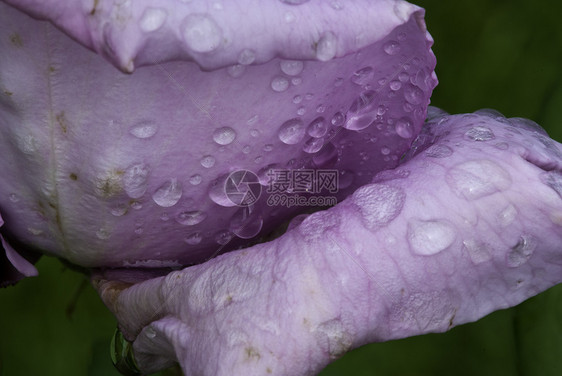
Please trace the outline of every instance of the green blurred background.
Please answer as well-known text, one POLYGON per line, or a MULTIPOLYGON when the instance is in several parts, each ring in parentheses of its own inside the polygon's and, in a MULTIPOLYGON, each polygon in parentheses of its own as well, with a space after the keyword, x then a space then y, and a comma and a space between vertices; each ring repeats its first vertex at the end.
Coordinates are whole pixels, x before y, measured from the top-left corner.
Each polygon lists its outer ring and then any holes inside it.
MULTIPOLYGON (((420 0, 418 4, 426 8, 428 28, 435 40, 434 51, 438 59, 437 72, 440 82, 432 98, 432 104, 453 113, 470 112, 480 108, 495 108, 509 117, 527 117, 544 126, 554 139, 562 141, 562 25, 562 2, 554 0, 472 0, 468 1, 420 0)), ((429 335, 367 346, 353 351, 324 370, 322 376, 349 375, 409 376, 436 375, 492 375, 497 376, 562 375, 562 286, 558 286, 512 309, 494 313, 476 323, 460 326, 444 334, 429 335)), ((118 376, 109 359, 109 343, 116 324, 84 277, 66 268, 54 259, 44 258, 37 264, 41 277, 24 280, 15 287, 0 290, 0 376, 34 375, 55 376, 118 376)))

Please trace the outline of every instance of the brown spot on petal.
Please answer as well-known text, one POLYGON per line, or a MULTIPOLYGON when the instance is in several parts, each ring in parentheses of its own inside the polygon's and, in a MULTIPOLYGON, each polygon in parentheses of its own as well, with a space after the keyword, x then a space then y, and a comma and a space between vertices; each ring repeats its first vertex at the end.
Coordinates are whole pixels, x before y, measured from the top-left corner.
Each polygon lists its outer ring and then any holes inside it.
POLYGON ((20 35, 18 33, 14 33, 9 36, 11 44, 17 48, 19 48, 23 47, 23 42, 20 35))

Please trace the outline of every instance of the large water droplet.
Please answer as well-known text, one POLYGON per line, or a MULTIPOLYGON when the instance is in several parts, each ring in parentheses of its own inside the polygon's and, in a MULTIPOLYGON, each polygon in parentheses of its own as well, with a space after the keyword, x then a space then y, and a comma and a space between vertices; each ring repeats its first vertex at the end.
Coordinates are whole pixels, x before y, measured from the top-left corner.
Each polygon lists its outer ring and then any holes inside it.
POLYGON ((358 70, 352 75, 351 80, 354 83, 358 85, 363 86, 371 82, 374 77, 374 71, 372 67, 365 67, 363 68, 358 70))
POLYGON ((446 182, 456 195, 467 200, 475 200, 509 188, 512 184, 512 180, 510 174, 498 164, 489 160, 472 160, 455 166, 448 171, 446 175, 446 182))
POLYGON ((207 15, 198 13, 193 13, 188 15, 183 22, 183 37, 188 47, 192 50, 196 52, 204 53, 213 51, 219 47, 223 38, 221 29, 213 19, 207 15))
POLYGON ((443 158, 451 156, 453 153, 453 149, 446 145, 439 144, 435 144, 426 149, 425 154, 427 156, 433 158, 443 158))
POLYGON ((324 138, 313 138, 315 137, 308 139, 303 146, 303 150, 307 153, 312 154, 317 152, 321 149, 324 144, 324 138))
POLYGON ((282 92, 288 89, 289 85, 289 80, 286 78, 281 76, 277 76, 272 79, 271 84, 271 88, 276 92, 282 92))
POLYGON ((216 161, 214 157, 210 155, 205 155, 200 161, 201 165, 206 168, 212 168, 215 164, 216 161))
POLYGON ((338 113, 335 113, 331 120, 331 124, 336 127, 343 126, 346 120, 346 118, 344 114, 340 112, 336 112, 338 113))
POLYGON ((488 127, 481 126, 477 126, 468 130, 465 134, 465 138, 475 141, 488 141, 496 138, 494 134, 488 127))
POLYGON ((222 145, 227 145, 233 142, 236 137, 236 132, 230 127, 224 127, 216 129, 213 133, 213 139, 217 144, 222 145))
POLYGON ((319 117, 315 119, 308 125, 307 130, 307 132, 310 136, 318 138, 322 137, 326 134, 328 130, 328 126, 324 118, 323 117, 319 117))
POLYGON ((280 63, 280 67, 282 72, 290 76, 295 76, 299 74, 303 71, 304 66, 304 62, 296 60, 282 60, 280 63))
POLYGON ((165 10, 160 8, 154 8, 150 7, 145 10, 140 20, 140 27, 142 31, 146 32, 150 32, 158 30, 164 23, 167 17, 167 14, 165 10))
POLYGON ((414 133, 413 125, 412 124, 411 120, 407 117, 402 117, 396 121, 395 128, 397 134, 402 138, 408 139, 412 137, 414 133))
POLYGON ((205 212, 196 210, 197 211, 182 211, 176 215, 176 221, 183 225, 189 226, 193 226, 199 224, 207 218, 207 214, 205 212))
POLYGON ((337 37, 332 31, 328 31, 323 33, 318 42, 316 48, 316 58, 321 61, 328 61, 332 59, 336 56, 337 50, 337 37))
POLYGON ((240 238, 244 239, 248 239, 252 238, 257 235, 260 231, 262 227, 263 223, 263 218, 251 207, 243 207, 238 210, 232 217, 230 223, 230 229, 234 234, 240 238))
POLYGON ((299 143, 303 138, 305 134, 305 128, 303 123, 299 118, 294 118, 283 123, 280 128, 278 134, 279 139, 284 143, 290 145, 299 143))
POLYGON ((196 232, 194 233, 193 233, 184 238, 184 240, 187 244, 191 245, 195 245, 200 244, 203 238, 203 236, 201 232, 196 232))
POLYGON ((351 202, 357 206, 362 215, 362 220, 364 224, 368 229, 372 230, 386 225, 395 219, 400 213, 403 207, 406 197, 406 195, 401 188, 380 184, 370 184, 359 188, 352 196, 351 202))
POLYGON ((170 207, 175 205, 180 199, 182 195, 182 185, 178 182, 176 178, 172 178, 163 184, 153 193, 152 198, 156 204, 162 207, 170 207))
POLYGON ((387 42, 383 45, 383 50, 389 55, 395 55, 400 52, 401 46, 400 48, 400 43, 397 41, 392 40, 387 42))
POLYGON ((434 255, 446 249, 452 245, 456 238, 456 232, 453 227, 447 222, 440 220, 427 220, 411 219, 408 225, 408 240, 414 253, 425 256, 434 255))
POLYGON ((537 246, 537 242, 533 237, 524 235, 525 236, 521 236, 517 244, 513 247, 511 249, 506 256, 507 266, 511 268, 519 267, 527 262, 533 254, 537 246))
POLYGON ((341 170, 339 174, 338 188, 341 190, 344 189, 348 188, 353 183, 354 179, 354 174, 352 171, 346 170, 341 170))
POLYGON ((132 165, 127 168, 123 176, 123 181, 124 189, 128 196, 132 198, 138 198, 142 197, 145 193, 147 189, 147 180, 149 172, 149 167, 142 163, 138 163, 132 165))
POLYGON ((209 191, 209 197, 212 201, 221 206, 226 207, 232 207, 237 205, 229 198, 228 194, 234 194, 238 193, 236 187, 230 187, 233 182, 229 181, 229 185, 227 188, 227 181, 230 175, 226 174, 213 181, 210 186, 209 191))

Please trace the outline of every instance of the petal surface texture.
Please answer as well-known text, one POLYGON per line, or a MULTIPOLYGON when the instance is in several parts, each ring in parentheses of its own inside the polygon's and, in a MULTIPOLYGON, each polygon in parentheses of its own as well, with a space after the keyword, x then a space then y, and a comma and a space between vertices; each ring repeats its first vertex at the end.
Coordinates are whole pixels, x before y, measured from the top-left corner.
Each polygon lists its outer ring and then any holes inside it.
MULTIPOLYGON (((133 60, 147 63, 148 55, 155 60, 131 74, 121 72, 46 21, 38 21, 0 2, 0 123, 1 168, 5 177, 0 182, 0 204, 6 231, 26 245, 85 267, 178 267, 201 262, 220 253, 255 241, 295 214, 308 208, 269 200, 270 170, 338 170, 340 186, 316 193, 341 199, 372 179, 376 172, 395 167, 421 128, 431 93, 437 82, 434 74, 435 60, 420 9, 395 1, 347 2, 341 11, 315 0, 295 7, 279 1, 236 3, 236 9, 212 10, 223 30, 224 56, 201 53, 184 56, 179 44, 172 49, 178 54, 170 57, 164 39, 173 42, 167 22, 153 39, 134 42, 144 14, 148 12, 146 24, 155 28, 158 12, 142 2, 127 2, 133 18, 120 18, 118 2, 68 2, 57 8, 53 2, 22 2, 16 5, 39 17, 49 18, 76 39, 104 55, 109 50, 124 52, 111 61, 133 60), (310 12, 312 18, 291 33, 267 35, 231 25, 242 20, 240 12, 246 14, 242 26, 291 12, 302 19, 310 12), (320 59, 299 48, 310 47, 314 33, 330 31, 342 39, 332 59, 320 59), (100 32, 98 22, 108 22, 113 49, 90 34, 100 32), (254 61, 241 44, 248 32, 257 50, 254 61), (87 22, 93 4, 98 4, 92 25, 87 22), (237 171, 248 171, 251 181, 240 175, 230 176, 237 171), (329 8, 322 18, 312 7, 329 8), (372 16, 376 22, 351 22, 357 16, 359 21, 372 16), (129 57, 125 47, 140 48, 129 57), (336 23, 333 14, 344 18, 336 23), (294 42, 295 50, 284 47, 294 42), (256 202, 248 201, 255 192, 256 202)), ((201 2, 179 3, 165 11, 169 21, 201 14, 201 2)), ((305 184, 291 192, 311 193, 305 184)), ((200 19, 202 33, 210 25, 200 19)))
POLYGON ((330 361, 350 349, 366 343, 447 330, 456 325, 476 320, 495 310, 512 306, 562 281, 562 146, 549 138, 533 122, 504 118, 488 110, 473 114, 451 116, 441 114, 431 120, 417 139, 411 152, 397 169, 380 174, 341 203, 330 209, 312 214, 275 241, 223 255, 211 261, 128 287, 121 282, 96 277, 95 283, 103 299, 117 316, 124 334, 134 345, 137 361, 142 369, 150 370, 177 360, 186 374, 209 375, 307 375, 317 372, 330 361))

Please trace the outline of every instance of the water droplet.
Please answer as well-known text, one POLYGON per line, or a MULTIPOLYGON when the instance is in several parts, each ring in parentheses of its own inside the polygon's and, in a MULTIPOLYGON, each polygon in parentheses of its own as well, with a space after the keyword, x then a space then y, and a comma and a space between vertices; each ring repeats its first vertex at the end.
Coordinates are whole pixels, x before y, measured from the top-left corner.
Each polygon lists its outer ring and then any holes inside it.
POLYGON ((301 107, 297 110, 297 114, 300 116, 304 115, 306 113, 306 109, 305 107, 301 107))
POLYGON ((291 79, 291 83, 295 86, 297 86, 301 84, 302 82, 302 78, 300 77, 294 77, 291 79))
POLYGON ((490 246, 482 241, 476 240, 464 240, 463 243, 463 248, 468 254, 473 264, 477 265, 484 262, 488 261, 492 259, 492 255, 491 251, 490 246))
POLYGON ((328 31, 323 33, 318 42, 316 48, 316 58, 320 61, 328 61, 332 59, 336 56, 337 50, 337 37, 332 31, 328 31))
POLYGON ((233 128, 227 127, 223 127, 215 130, 213 134, 213 139, 217 144, 222 145, 227 145, 233 142, 236 137, 236 133, 233 128))
POLYGON ((414 129, 413 128, 412 123, 409 118, 405 117, 401 117, 403 118, 398 119, 395 125, 395 129, 397 134, 402 138, 403 138, 407 139, 412 137, 414 133, 414 129))
POLYGON ((391 149, 385 146, 381 148, 381 154, 385 155, 389 155, 391 151, 391 149))
POLYGON ((147 32, 152 32, 158 30, 164 23, 166 19, 167 15, 166 11, 160 8, 154 8, 150 7, 145 10, 140 20, 140 27, 142 31, 147 32))
POLYGON ((311 138, 307 140, 303 146, 303 150, 304 152, 312 154, 317 152, 321 149, 324 144, 324 138, 311 138))
POLYGON ((400 52, 401 46, 400 48, 400 43, 397 41, 392 40, 387 42, 383 45, 383 50, 389 55, 395 55, 400 52))
POLYGON ((358 85, 363 86, 371 82, 374 77, 374 71, 372 67, 365 67, 363 68, 358 70, 352 75, 351 80, 354 83, 358 85))
POLYGON ((497 218, 498 222, 501 227, 506 227, 510 225, 514 221, 517 216, 517 209, 511 204, 510 204, 505 208, 499 213, 498 212, 497 218))
POLYGON ((215 240, 218 244, 223 245, 225 245, 229 243, 233 236, 233 235, 230 231, 225 230, 218 232, 215 236, 215 240))
POLYGON ((227 72, 231 77, 236 78, 241 77, 245 71, 245 66, 238 64, 237 64, 227 68, 227 72))
POLYGON ((303 138, 305 134, 305 128, 303 123, 299 118, 294 118, 283 123, 280 128, 278 134, 279 139, 284 143, 290 145, 299 143, 303 138))
POLYGON ((242 65, 247 65, 252 64, 255 60, 256 56, 254 51, 250 49, 245 49, 240 52, 240 53, 238 57, 238 63, 242 65))
POLYGON ((201 232, 197 232, 193 233, 184 238, 184 240, 187 244, 191 245, 195 245, 200 244, 203 238, 201 232))
POLYGON ((446 182, 456 195, 467 200, 474 200, 508 189, 512 183, 511 175, 497 163, 487 160, 472 160, 455 166, 448 171, 446 175, 446 182))
POLYGON ((143 205, 140 202, 136 201, 131 201, 133 202, 129 202, 131 203, 129 204, 131 208, 135 210, 139 210, 142 209, 143 205))
POLYGON ((230 199, 228 195, 233 194, 240 194, 239 189, 244 189, 245 187, 240 188, 234 185, 235 182, 229 180, 229 174, 225 174, 214 180, 211 184, 209 190, 209 197, 212 201, 221 206, 226 207, 232 207, 237 205, 230 199), (227 182, 231 184, 227 187, 227 182))
POLYGON ((319 113, 323 113, 326 109, 327 108, 323 105, 321 104, 316 107, 316 112, 319 113))
POLYGON ((20 199, 19 198, 15 193, 11 193, 10 195, 9 193, 9 200, 14 203, 20 202, 19 201, 20 199))
POLYGON ((99 239, 104 240, 108 239, 109 238, 111 234, 108 230, 104 228, 100 228, 96 233, 96 235, 99 239))
POLYGON ((313 161, 315 165, 319 167, 333 163, 337 160, 337 148, 331 142, 326 144, 322 147, 320 151, 313 156, 313 161))
POLYGON ((419 88, 410 84, 405 87, 404 92, 404 96, 405 98, 410 104, 417 105, 422 103, 424 98, 424 92, 419 88))
POLYGON ((281 76, 277 76, 272 79, 271 84, 271 88, 276 92, 282 92, 288 89, 289 85, 289 80, 286 78, 281 76))
POLYGON ((447 222, 440 220, 427 220, 411 219, 408 224, 408 240, 414 253, 425 256, 434 255, 446 249, 452 245, 456 238, 456 232, 453 227, 447 222))
POLYGON ((242 148, 242 152, 245 154, 249 154, 251 151, 251 147, 248 145, 247 145, 242 148))
POLYGON ((142 163, 138 163, 132 165, 127 168, 123 176, 123 181, 124 189, 128 196, 132 198, 138 198, 142 197, 145 193, 147 189, 147 180, 149 172, 149 167, 142 163))
POLYGON ((315 119, 308 125, 307 130, 308 135, 312 136, 317 138, 322 137, 327 133, 328 127, 323 117, 319 117, 315 119))
POLYGON ((205 155, 200 161, 201 165, 206 168, 212 168, 215 164, 216 161, 214 157, 210 155, 205 155))
POLYGON ((198 174, 194 174, 196 175, 192 175, 189 179, 189 183, 193 185, 199 185, 202 181, 202 176, 198 174))
POLYGON ((302 61, 294 60, 281 60, 280 63, 280 67, 282 72, 290 76, 295 76, 299 74, 303 71, 304 67, 304 63, 302 61))
POLYGON ((230 221, 230 229, 234 234, 240 238, 245 239, 249 239, 254 237, 260 232, 263 225, 263 218, 259 215, 250 207, 242 207, 233 215, 230 221))
POLYGON ((465 138, 475 141, 488 141, 496 138, 493 132, 488 127, 480 126, 476 126, 468 130, 465 134, 465 138))
POLYGON ((143 122, 132 127, 129 131, 132 135, 138 138, 142 139, 146 139, 152 137, 157 131, 157 126, 154 124, 150 122, 143 122))
POLYGON ((335 113, 331 120, 331 124, 334 126, 338 127, 344 125, 346 119, 344 114, 340 112, 336 112, 338 113, 335 113))
POLYGON ((199 224, 207 218, 207 215, 204 211, 182 211, 176 215, 176 221, 183 225, 189 226, 193 226, 199 224))
POLYGON ((118 217, 122 216, 126 214, 128 210, 128 206, 124 204, 117 204, 110 209, 110 213, 114 216, 118 217))
POLYGON ((507 150, 509 148, 509 144, 505 142, 499 142, 494 145, 497 149, 502 150, 507 150))
POLYGON ((153 193, 152 198, 156 204, 162 207, 170 207, 175 205, 180 199, 182 195, 182 185, 178 182, 176 178, 172 178, 163 184, 153 193))
POLYGON ((195 52, 204 53, 210 52, 216 50, 222 42, 223 38, 221 29, 213 19, 207 15, 199 13, 193 13, 188 15, 183 22, 183 37, 188 47, 195 52))
POLYGON ((350 187, 354 180, 354 174, 352 171, 346 170, 341 170, 339 173, 338 185, 338 189, 342 190, 347 188, 350 187))
POLYGON ((394 80, 389 83, 390 90, 396 91, 398 90, 402 87, 402 83, 398 80, 394 80))
POLYGON ((524 235, 525 236, 521 236, 517 244, 508 252, 506 256, 507 266, 511 268, 519 267, 524 264, 530 259, 534 252, 537 246, 537 242, 533 237, 524 235))
POLYGON ((151 326, 147 326, 144 331, 145 335, 149 338, 155 338, 156 336, 156 332, 151 326))
POLYGON ((275 147, 271 144, 266 144, 265 146, 264 144, 263 150, 266 152, 271 152, 274 148, 275 147))
POLYGON ((160 215, 160 219, 163 221, 168 221, 170 219, 168 214, 167 213, 163 213, 160 215))
POLYGON ((401 213, 406 197, 406 195, 401 188, 380 184, 370 184, 361 187, 352 194, 351 202, 357 206, 362 216, 362 221, 367 228, 371 230, 385 226, 395 219, 401 213))
POLYGON ((435 144, 426 149, 425 154, 427 156, 433 158, 443 158, 451 156, 453 153, 453 149, 446 145, 439 144, 435 144))
POLYGON ((292 101, 294 104, 298 104, 302 102, 303 98, 301 95, 298 95, 294 96, 292 101))

